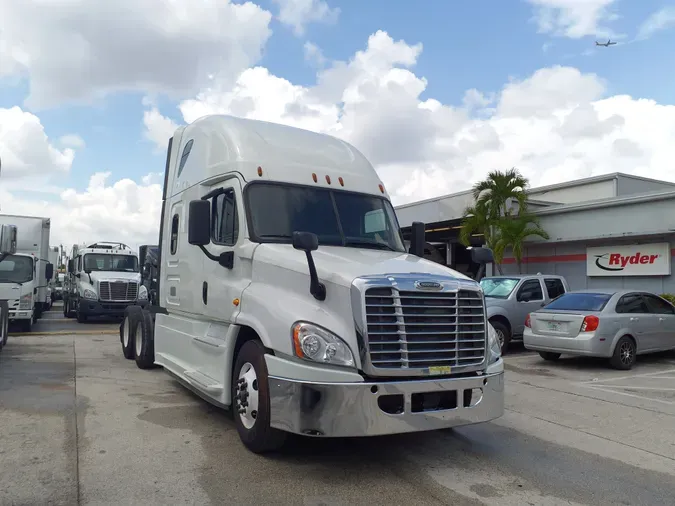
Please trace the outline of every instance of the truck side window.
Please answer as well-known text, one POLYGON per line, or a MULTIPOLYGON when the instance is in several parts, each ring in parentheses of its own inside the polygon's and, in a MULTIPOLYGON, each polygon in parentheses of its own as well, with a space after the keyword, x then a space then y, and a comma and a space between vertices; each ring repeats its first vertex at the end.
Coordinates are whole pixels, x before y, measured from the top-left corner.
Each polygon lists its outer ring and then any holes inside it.
POLYGON ((549 278, 544 280, 547 292, 550 299, 553 299, 565 293, 565 289, 563 284, 561 280, 556 278, 549 278))
POLYGON ((532 279, 524 282, 518 291, 517 296, 517 301, 524 301, 525 297, 529 301, 536 301, 543 300, 543 294, 540 282, 536 279, 532 279), (523 296, 527 295, 527 297, 523 296))
POLYGON ((178 238, 179 218, 178 214, 175 214, 172 219, 171 233, 170 242, 170 251, 172 255, 175 255, 177 250, 178 238))
POLYGON ((186 144, 182 153, 179 166, 176 177, 178 178, 183 170, 193 145, 193 138, 186 143, 186 144))
POLYGON ((238 235, 238 217, 236 195, 233 189, 227 189, 225 192, 214 198, 212 202, 211 237, 212 241, 216 244, 231 246, 237 243, 238 235))

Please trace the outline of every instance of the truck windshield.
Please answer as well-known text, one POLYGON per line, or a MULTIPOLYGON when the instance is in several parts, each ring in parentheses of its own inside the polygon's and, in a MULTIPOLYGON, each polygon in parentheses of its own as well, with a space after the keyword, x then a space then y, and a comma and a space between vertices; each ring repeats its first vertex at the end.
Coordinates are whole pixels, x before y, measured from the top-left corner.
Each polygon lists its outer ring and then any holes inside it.
POLYGON ((503 298, 508 298, 520 280, 517 278, 483 278, 480 282, 481 287, 486 297, 503 298))
POLYGON ((5 283, 9 282, 14 283, 24 283, 33 280, 33 262, 32 258, 24 256, 8 255, 0 264, 0 283, 5 283))
POLYGON ((312 232, 318 236, 319 244, 328 245, 377 249, 406 252, 393 208, 388 200, 376 196, 317 188, 263 183, 257 183, 250 186, 247 192, 247 204, 252 226, 253 233, 260 242, 290 243, 294 231, 312 232))
POLYGON ((84 265, 85 271, 111 271, 134 272, 138 272, 138 260, 135 256, 127 255, 102 254, 98 253, 89 253, 84 256, 84 265))

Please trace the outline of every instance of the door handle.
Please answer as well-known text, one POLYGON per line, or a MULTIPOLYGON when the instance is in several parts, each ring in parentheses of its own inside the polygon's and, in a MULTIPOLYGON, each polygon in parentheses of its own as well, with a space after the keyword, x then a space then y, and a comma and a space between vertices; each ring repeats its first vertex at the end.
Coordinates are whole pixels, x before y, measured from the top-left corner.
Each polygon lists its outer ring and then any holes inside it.
POLYGON ((630 321, 639 321, 639 318, 635 317, 630 317, 630 321))
POLYGON ((202 298, 203 302, 206 306, 207 303, 208 297, 208 284, 205 280, 203 283, 202 290, 202 298))

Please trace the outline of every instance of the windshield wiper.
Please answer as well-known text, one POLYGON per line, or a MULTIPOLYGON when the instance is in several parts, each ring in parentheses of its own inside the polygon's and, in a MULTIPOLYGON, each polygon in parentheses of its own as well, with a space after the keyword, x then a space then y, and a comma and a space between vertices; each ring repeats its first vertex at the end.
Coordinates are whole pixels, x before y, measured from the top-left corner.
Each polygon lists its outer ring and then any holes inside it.
POLYGON ((391 251, 397 251, 388 244, 379 242, 359 239, 346 239, 344 245, 347 246, 360 246, 360 247, 386 250, 391 251))

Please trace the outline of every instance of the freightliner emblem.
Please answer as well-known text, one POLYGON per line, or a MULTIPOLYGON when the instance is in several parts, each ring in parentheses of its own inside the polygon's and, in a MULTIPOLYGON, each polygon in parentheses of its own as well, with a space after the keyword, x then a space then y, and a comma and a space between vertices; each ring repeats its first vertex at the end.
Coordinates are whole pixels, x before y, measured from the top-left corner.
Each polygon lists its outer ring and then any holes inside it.
POLYGON ((418 290, 433 291, 438 291, 442 290, 443 286, 440 282, 432 281, 415 281, 414 285, 418 290))

